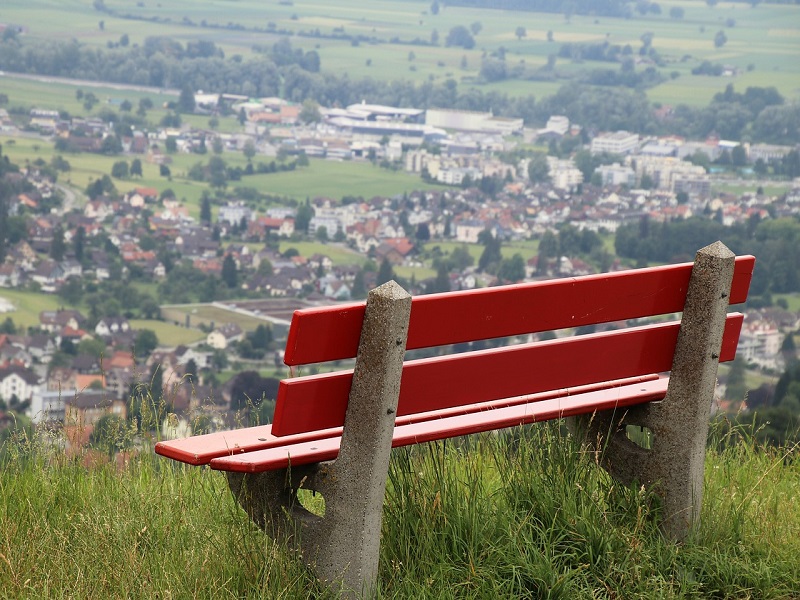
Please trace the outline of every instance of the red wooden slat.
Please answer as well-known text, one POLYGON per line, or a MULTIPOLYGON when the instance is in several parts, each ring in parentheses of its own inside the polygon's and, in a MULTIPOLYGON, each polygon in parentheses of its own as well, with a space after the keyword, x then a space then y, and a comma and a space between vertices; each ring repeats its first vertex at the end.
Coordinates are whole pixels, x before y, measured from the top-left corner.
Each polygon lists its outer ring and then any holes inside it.
MULTIPOLYGON (((412 349, 501 337, 678 312, 683 309, 692 263, 681 264, 572 278, 413 297, 407 348, 412 349)), ((284 359, 287 365, 298 365, 356 357, 365 305, 361 302, 314 309, 304 309, 295 312, 289 331, 284 359)), ((737 257, 730 304, 738 304, 746 300, 755 260, 752 256, 737 257)))
MULTIPOLYGON (((680 322, 673 322, 475 352, 410 361, 404 365, 398 410, 400 416, 509 397, 670 370, 680 322)), ((276 437, 343 426, 352 377, 352 370, 280 381, 272 432, 276 437)), ((731 313, 727 318, 720 360, 733 360, 743 318, 740 313, 731 313)))
MULTIPOLYGON (((508 407, 462 415, 428 419, 424 421, 395 427, 392 446, 396 447, 494 430, 558 418, 592 413, 599 410, 619 409, 663 398, 666 393, 668 382, 667 377, 617 388, 599 390, 578 395, 513 405, 508 407)), ((341 438, 337 436, 329 438, 211 460, 212 469, 250 473, 271 470, 336 459, 338 455, 341 438)))
POLYGON ((192 465, 202 465, 207 464, 214 458, 250 452, 275 446, 302 442, 341 434, 343 428, 309 432, 293 436, 286 436, 278 437, 272 434, 272 425, 267 425, 218 432, 173 440, 158 442, 155 447, 155 452, 160 455, 192 465))
MULTIPOLYGON (((264 425, 195 436, 187 438, 158 442, 154 448, 157 454, 192 465, 203 465, 218 457, 231 456, 278 446, 282 446, 342 435, 342 427, 316 431, 290 436, 278 437, 272 434, 272 425, 264 425)), ((638 383, 658 379, 656 374, 644 376, 550 391, 532 396, 526 396, 486 402, 452 408, 447 410, 410 415, 396 418, 396 426, 437 418, 490 410, 527 402, 545 400, 638 383)))

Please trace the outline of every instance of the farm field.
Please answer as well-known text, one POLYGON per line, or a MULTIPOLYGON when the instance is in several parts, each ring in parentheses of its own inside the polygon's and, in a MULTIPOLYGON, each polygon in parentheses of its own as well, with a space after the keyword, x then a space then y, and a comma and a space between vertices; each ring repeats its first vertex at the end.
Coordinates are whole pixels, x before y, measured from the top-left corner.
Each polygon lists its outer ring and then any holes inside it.
MULTIPOLYGON (((239 0, 233 12, 229 3, 207 1, 175 0, 168 3, 131 3, 125 0, 106 0, 105 11, 97 11, 89 0, 67 0, 63 2, 6 0, 0 18, 26 26, 31 39, 65 41, 74 38, 99 47, 116 44, 126 34, 131 45, 142 44, 148 36, 165 36, 184 44, 201 39, 213 41, 230 56, 252 57, 254 46, 268 47, 287 35, 294 47, 319 53, 322 72, 388 81, 402 79, 418 83, 454 80, 463 88, 540 97, 552 94, 566 80, 542 81, 530 79, 552 54, 557 54, 564 43, 628 44, 636 52, 645 33, 653 33, 653 48, 664 58, 663 74, 678 74, 646 92, 656 102, 702 105, 731 82, 742 90, 748 86, 775 86, 786 98, 800 99, 800 6, 789 4, 760 4, 755 7, 742 3, 721 2, 711 8, 702 0, 674 0, 660 4, 661 14, 633 12, 630 18, 493 10, 443 5, 438 14, 430 14, 430 2, 387 0, 368 4, 351 0, 334 3, 271 3, 267 5, 257 0, 239 0), (521 69, 520 77, 485 85, 478 77, 484 56, 503 49, 508 66, 521 69), (446 35, 454 26, 469 26, 479 24, 473 49, 445 45, 446 35), (691 74, 691 69, 705 60, 738 68, 736 77, 710 77, 691 74), (715 48, 714 36, 724 30, 728 42, 715 48), (681 18, 671 18, 671 9, 683 10, 681 18), (525 36, 517 38, 515 28, 524 26, 525 36), (362 43, 353 43, 349 36, 361 36, 362 43), (433 35, 438 36, 438 45, 429 45, 433 35)), ((614 63, 587 61, 579 63, 558 57, 554 72, 569 77, 580 69, 615 68, 614 63)), ((30 93, 22 89, 17 93, 22 97, 30 93)))

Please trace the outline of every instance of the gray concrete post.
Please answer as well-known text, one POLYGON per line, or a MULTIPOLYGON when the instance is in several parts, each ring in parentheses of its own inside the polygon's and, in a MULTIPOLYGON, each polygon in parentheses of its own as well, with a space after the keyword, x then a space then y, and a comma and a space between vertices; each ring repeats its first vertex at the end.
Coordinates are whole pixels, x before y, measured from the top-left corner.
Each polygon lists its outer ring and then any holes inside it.
POLYGON ((662 530, 671 539, 682 540, 699 521, 703 487, 704 464, 710 411, 713 402, 721 344, 736 256, 721 242, 716 242, 697 252, 688 289, 666 397, 663 401, 629 409, 624 415, 607 412, 583 420, 588 442, 601 456, 601 463, 617 479, 627 484, 634 482, 652 486, 663 500, 662 530), (625 436, 626 425, 645 426, 654 433, 651 450, 641 448, 625 436))
POLYGON ((411 306, 411 296, 393 280, 369 292, 339 455, 335 461, 288 470, 245 476, 229 472, 228 479, 231 490, 254 521, 268 532, 298 551, 318 578, 346 598, 373 598, 376 593, 382 512, 411 306), (305 510, 295 498, 298 485, 321 492, 325 500, 325 515, 319 518, 305 510))

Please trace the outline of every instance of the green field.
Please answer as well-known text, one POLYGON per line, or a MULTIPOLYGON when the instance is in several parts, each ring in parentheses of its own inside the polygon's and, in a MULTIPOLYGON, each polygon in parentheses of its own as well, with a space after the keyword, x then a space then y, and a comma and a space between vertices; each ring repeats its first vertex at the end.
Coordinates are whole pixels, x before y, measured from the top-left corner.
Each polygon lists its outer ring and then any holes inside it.
POLYGON ((16 308, 11 312, 0 313, 0 321, 10 318, 18 328, 25 330, 29 327, 38 327, 40 323, 39 315, 43 311, 58 310, 64 303, 55 295, 4 288, 0 288, 0 297, 7 300, 16 308))
MULTIPOLYGON (((103 47, 127 34, 132 44, 142 44, 147 36, 163 35, 184 44, 199 39, 215 41, 229 55, 251 56, 253 45, 270 46, 281 37, 273 31, 289 32, 293 46, 319 52, 323 72, 385 80, 405 79, 417 82, 456 80, 464 87, 541 97, 553 93, 562 82, 525 81, 565 42, 628 44, 637 52, 644 32, 653 32, 653 46, 666 62, 663 73, 677 72, 680 76, 647 91, 653 101, 702 105, 731 82, 743 90, 748 86, 775 86, 787 99, 800 99, 800 6, 789 4, 760 4, 753 9, 748 4, 722 2, 711 8, 700 0, 674 0, 660 4, 662 14, 619 18, 492 10, 448 6, 444 2, 438 15, 430 14, 430 2, 389 0, 365 4, 356 0, 344 0, 335 4, 294 2, 264 4, 258 0, 239 0, 235 3, 187 0, 160 3, 105 0, 110 13, 95 11, 90 0, 68 0, 57 3, 50 0, 8 0, 4 3, 2 19, 29 27, 29 40, 76 39, 103 47), (488 85, 476 83, 483 55, 504 48, 508 67, 521 66, 522 77, 488 85), (469 26, 480 23, 473 50, 443 45, 449 29, 458 25, 469 26), (689 71, 705 59, 742 69, 735 78, 695 76, 689 71), (352 44, 348 39, 332 39, 333 34, 360 35, 376 39, 377 43, 352 44), (427 42, 435 29, 439 36, 439 46, 408 44, 415 39, 427 42), (729 40, 722 48, 715 48, 713 38, 722 29, 729 40), (671 7, 685 10, 682 19, 673 19, 668 15, 671 7), (526 36, 518 40, 515 35, 517 25, 526 28, 526 36), (554 41, 547 43, 547 32, 552 30, 554 41)), ((559 57, 555 72, 566 75, 589 68, 614 68, 614 64, 588 61, 578 64, 559 57)), ((31 91, 12 89, 12 95, 30 98, 31 91)))
POLYGON ((200 339, 206 336, 195 328, 201 325, 210 326, 220 326, 227 323, 235 323, 244 331, 253 331, 261 324, 265 324, 266 320, 231 311, 208 304, 197 304, 195 305, 173 305, 162 308, 162 314, 163 318, 177 328, 187 332, 198 335, 200 339), (190 321, 190 329, 183 328, 188 314, 190 321))
POLYGON ((160 346, 173 347, 180 345, 190 344, 205 339, 206 335, 201 331, 197 329, 188 328, 162 321, 138 319, 134 319, 129 322, 132 329, 147 329, 151 330, 156 334, 160 346))

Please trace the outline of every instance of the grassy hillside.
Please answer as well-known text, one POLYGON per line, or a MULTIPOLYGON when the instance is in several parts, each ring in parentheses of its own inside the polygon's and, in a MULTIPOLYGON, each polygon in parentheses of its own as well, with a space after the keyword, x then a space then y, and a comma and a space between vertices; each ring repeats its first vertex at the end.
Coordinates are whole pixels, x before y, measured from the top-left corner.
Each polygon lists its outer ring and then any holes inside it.
MULTIPOLYGON (((746 440, 708 453, 702 526, 681 546, 664 540, 656 530, 657 501, 645 491, 616 485, 553 426, 539 426, 503 436, 476 437, 394 452, 386 498, 380 573, 381 598, 792 598, 800 586, 800 458, 796 452, 761 448, 746 440)), ((305 598, 321 596, 316 583, 297 563, 251 525, 229 495, 221 473, 182 466, 147 454, 111 465, 86 466, 92 457, 88 452, 72 460, 43 450, 43 440, 33 445, 7 447, 0 478, 0 596, 12 598, 74 597, 179 598, 305 598)))

